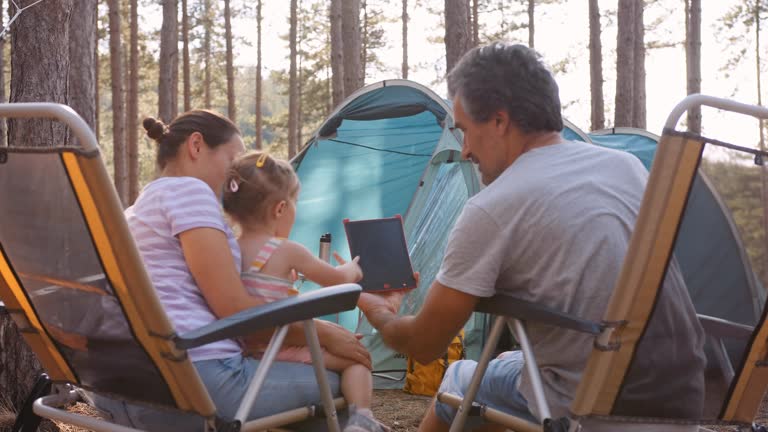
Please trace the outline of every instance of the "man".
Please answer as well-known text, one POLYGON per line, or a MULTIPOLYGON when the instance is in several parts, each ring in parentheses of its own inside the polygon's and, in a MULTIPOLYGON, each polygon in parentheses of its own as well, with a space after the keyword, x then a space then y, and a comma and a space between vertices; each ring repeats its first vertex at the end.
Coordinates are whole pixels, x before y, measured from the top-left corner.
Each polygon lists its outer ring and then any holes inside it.
MULTIPOLYGON (((477 164, 486 188, 468 201, 452 232, 439 273, 417 315, 397 317, 402 295, 362 295, 359 306, 373 326, 379 330, 386 344, 424 364, 440 356, 469 317, 479 299, 502 293, 542 304, 588 320, 600 321, 619 273, 637 216, 648 173, 635 156, 587 144, 565 141, 560 135, 563 125, 557 85, 535 51, 521 45, 496 43, 469 51, 448 76, 449 93, 453 99, 455 126, 464 133, 462 156, 477 164)), ((566 416, 592 346, 591 336, 559 328, 529 323, 528 332, 544 383, 546 397, 554 418, 566 416)), ((686 289, 673 262, 674 277, 668 278, 657 309, 662 325, 653 335, 663 334, 664 328, 684 328, 687 333, 674 355, 692 371, 680 385, 671 384, 679 397, 696 398, 703 388, 702 333, 686 289)), ((476 400, 535 422, 540 420, 528 377, 522 373, 524 361, 520 352, 511 352, 490 363, 476 400)), ((440 391, 464 394, 476 365, 473 361, 454 362, 445 375, 440 391)), ((456 410, 435 401, 420 426, 423 431, 447 430, 456 410)), ((637 405, 631 403, 625 414, 642 415, 637 405)), ((637 394, 648 389, 642 379, 637 394)))

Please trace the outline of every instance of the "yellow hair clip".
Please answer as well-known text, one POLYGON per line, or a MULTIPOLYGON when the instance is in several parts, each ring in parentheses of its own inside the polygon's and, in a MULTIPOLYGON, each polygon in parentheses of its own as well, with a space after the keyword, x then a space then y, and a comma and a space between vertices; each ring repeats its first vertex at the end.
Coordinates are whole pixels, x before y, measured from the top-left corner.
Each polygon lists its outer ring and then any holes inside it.
POLYGON ((268 154, 266 153, 262 153, 259 157, 256 162, 256 167, 259 168, 263 167, 265 163, 268 156, 268 154))

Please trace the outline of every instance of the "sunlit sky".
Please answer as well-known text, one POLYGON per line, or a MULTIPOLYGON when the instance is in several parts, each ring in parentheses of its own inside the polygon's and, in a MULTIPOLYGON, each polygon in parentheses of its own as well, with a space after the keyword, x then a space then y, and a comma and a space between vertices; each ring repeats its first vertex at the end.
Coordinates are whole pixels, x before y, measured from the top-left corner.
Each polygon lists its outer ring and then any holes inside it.
MULTIPOLYGON (((536 6, 535 47, 551 66, 569 57, 570 63, 566 71, 555 76, 559 84, 565 117, 584 130, 589 130, 590 109, 587 1, 582 0, 566 0, 558 4, 536 6)), ((754 30, 737 43, 748 51, 740 67, 727 72, 721 69, 725 66, 729 41, 718 30, 718 21, 736 1, 710 1, 702 1, 702 93, 734 99, 746 103, 756 103, 756 69, 754 59, 754 30)), ((647 130, 660 134, 669 112, 686 94, 685 54, 683 43, 673 47, 648 50, 646 54, 647 130)), ((428 86, 442 96, 447 95, 444 80, 438 80, 445 70, 444 45, 429 42, 428 38, 442 35, 441 17, 428 12, 425 7, 414 7, 411 0, 409 7, 410 22, 408 44, 411 63, 410 79, 428 86)), ((289 1, 265 0, 263 8, 263 66, 270 70, 287 70, 287 43, 279 37, 288 32, 289 1)), ((612 125, 615 88, 616 11, 618 0, 601 0, 604 91, 607 125, 612 125), (614 11, 613 19, 607 19, 605 13, 614 11)), ((756 146, 758 129, 756 120, 705 108, 703 112, 703 133, 714 138, 734 141, 745 145, 756 146)), ((664 0, 645 10, 646 27, 665 15, 663 22, 653 30, 646 30, 646 41, 683 42, 685 37, 684 10, 680 0, 664 0)), ((392 6, 385 13, 394 20, 385 24, 386 47, 378 51, 387 71, 369 71, 366 84, 389 78, 399 78, 402 58, 402 41, 399 0, 391 0, 392 6)), ((237 46, 235 63, 239 65, 253 65, 256 61, 256 20, 244 14, 234 19, 233 27, 236 35, 252 42, 250 46, 237 46)), ((527 43, 527 29, 510 32, 508 41, 527 43)), ((159 13, 144 14, 143 25, 159 28, 159 13)), ((493 27, 498 21, 496 14, 485 14, 479 19, 493 27)), ((420 3, 430 3, 439 8, 443 0, 427 0, 420 3)), ((761 37, 761 47, 768 46, 764 33, 761 37)), ((763 47, 762 52, 768 56, 768 51, 763 47)))

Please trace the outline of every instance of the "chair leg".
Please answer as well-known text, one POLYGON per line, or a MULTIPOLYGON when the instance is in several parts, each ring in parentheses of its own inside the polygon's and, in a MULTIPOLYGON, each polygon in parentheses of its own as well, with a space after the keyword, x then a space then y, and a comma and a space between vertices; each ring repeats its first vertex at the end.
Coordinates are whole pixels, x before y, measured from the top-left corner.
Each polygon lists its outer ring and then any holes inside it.
POLYGON ((514 319, 509 319, 508 325, 520 344, 521 350, 524 356, 524 361, 533 390, 535 399, 535 402, 542 420, 551 419, 551 414, 544 392, 543 385, 539 369, 534 356, 531 345, 528 339, 524 324, 520 320, 514 319))
POLYGON ((500 316, 495 320, 485 347, 484 347, 468 388, 465 392, 462 402, 450 427, 450 432, 459 432, 463 430, 471 407, 492 356, 506 320, 504 317, 500 316))
POLYGON ((326 417, 327 425, 330 432, 339 432, 340 428, 334 404, 333 397, 327 377, 321 349, 314 321, 312 319, 304 321, 304 331, 308 346, 310 348, 311 356, 319 389, 323 407, 326 417))
POLYGON ((37 379, 33 387, 24 402, 17 416, 11 432, 36 432, 42 418, 33 412, 33 405, 35 400, 50 393, 52 383, 47 374, 41 374, 37 379))

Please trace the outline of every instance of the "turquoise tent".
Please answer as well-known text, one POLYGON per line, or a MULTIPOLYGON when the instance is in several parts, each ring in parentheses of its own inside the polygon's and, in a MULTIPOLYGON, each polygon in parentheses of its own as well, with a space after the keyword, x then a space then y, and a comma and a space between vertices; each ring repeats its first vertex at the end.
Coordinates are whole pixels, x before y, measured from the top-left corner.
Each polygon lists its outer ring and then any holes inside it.
MULTIPOLYGON (((406 80, 389 80, 366 86, 348 97, 315 132, 298 155, 292 161, 302 183, 295 227, 290 237, 317 252, 320 235, 327 232, 332 234, 332 248, 348 259, 349 255, 342 219, 362 219, 403 216, 407 241, 414 268, 421 272, 421 287, 407 295, 400 313, 409 314, 418 310, 439 268, 450 231, 465 202, 481 188, 476 169, 460 157, 461 137, 452 133, 453 119, 450 105, 424 86, 406 80)), ((699 312, 751 325, 757 322, 766 293, 754 276, 729 213, 704 175, 699 174, 680 233, 676 253, 699 312), (718 238, 717 252, 697 247, 701 235, 718 238)), ((387 348, 368 322, 355 311, 326 318, 365 335, 363 340, 372 354, 378 387, 401 387, 406 365, 405 357, 387 348)), ((562 136, 632 153, 650 169, 659 137, 638 129, 621 128, 585 133, 566 120, 562 136)), ((483 344, 487 319, 476 313, 465 326, 467 355, 471 358, 478 356, 483 344)), ((300 291, 318 288, 309 282, 301 282, 300 291)))
MULTIPOLYGON (((450 128, 454 125, 450 105, 424 86, 406 80, 389 80, 366 86, 348 97, 316 131, 299 154, 292 161, 302 183, 297 212, 297 219, 291 237, 317 252, 320 235, 327 232, 332 234, 332 248, 348 259, 349 253, 342 223, 345 218, 352 220, 402 216, 413 267, 421 272, 421 288, 428 287, 436 276, 451 227, 467 199, 479 190, 480 185, 474 166, 460 158, 461 144, 450 128)), ((400 386, 406 363, 404 357, 385 346, 372 327, 355 312, 348 312, 340 316, 326 317, 362 334, 374 360, 374 370, 378 375, 395 378, 393 386, 400 386)), ((484 333, 484 318, 479 315, 470 320, 465 328, 467 348, 471 356, 479 353, 484 333)), ((410 293, 405 299, 401 313, 414 313, 421 304, 426 290, 420 289, 410 293)), ((309 281, 301 283, 301 291, 316 289, 309 281)), ((386 386, 385 378, 378 386, 386 386)))

